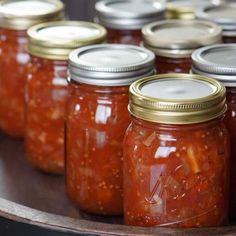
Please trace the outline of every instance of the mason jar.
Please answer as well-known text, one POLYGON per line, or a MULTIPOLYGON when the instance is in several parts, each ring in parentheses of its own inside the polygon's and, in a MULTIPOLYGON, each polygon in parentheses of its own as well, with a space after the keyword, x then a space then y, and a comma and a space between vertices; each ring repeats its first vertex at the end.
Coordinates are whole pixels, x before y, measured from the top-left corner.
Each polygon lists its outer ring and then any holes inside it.
POLYGON ((126 132, 124 143, 124 214, 125 224, 137 226, 192 227, 199 227, 218 226, 227 223, 228 213, 229 156, 229 136, 223 120, 226 109, 225 100, 225 88, 218 82, 212 79, 198 75, 178 74, 167 74, 142 79, 133 83, 130 88, 130 94, 129 111, 132 117, 132 121, 126 132))
POLYGON ((144 76, 149 75, 154 73, 154 54, 148 50, 137 46, 109 44, 84 47, 74 51, 70 55, 69 64, 71 92, 68 101, 66 121, 66 182, 68 195, 76 205, 81 209, 90 213, 102 215, 118 215, 123 213, 123 187, 122 183, 123 177, 123 140, 125 132, 130 122, 130 117, 127 109, 128 103, 128 93, 129 85, 134 81, 144 76))
POLYGON ((156 68, 157 74, 172 73, 172 72, 179 73, 189 73, 191 66, 191 55, 194 50, 200 47, 217 43, 221 43, 221 28, 215 24, 204 21, 196 20, 191 20, 187 21, 183 20, 166 20, 164 21, 154 22, 147 25, 143 27, 142 31, 143 37, 143 46, 153 51, 156 55, 156 68))
POLYGON ((146 24, 154 21, 161 20, 165 19, 166 8, 165 4, 163 0, 159 0, 155 1, 151 0, 144 1, 124 0, 103 0, 97 2, 95 6, 96 12, 96 20, 101 24, 107 28, 108 32, 108 43, 113 43, 128 44, 139 45, 142 40, 141 28, 146 24))
POLYGON ((0 129, 5 133, 16 138, 24 137, 24 89, 26 81, 27 65, 30 59, 29 55, 26 49, 28 40, 27 39, 27 30, 29 27, 38 23, 49 21, 59 20, 63 18, 63 13, 64 7, 62 2, 58 0, 47 0, 43 1, 37 0, 24 0, 20 1, 14 0, 5 0, 0 2, 0 85, 0 129))
POLYGON ((25 146, 27 159, 36 167, 45 172, 55 174, 64 174, 64 150, 65 148, 64 139, 65 127, 64 129, 66 102, 68 98, 68 86, 67 79, 68 61, 69 53, 73 50, 82 46, 104 42, 106 35, 106 31, 103 27, 93 23, 80 21, 59 21, 55 22, 39 24, 32 27, 28 30, 29 42, 28 51, 31 57, 26 76, 28 78, 26 84, 25 107, 25 146))
POLYGON ((211 77, 221 82, 226 88, 226 99, 228 108, 225 119, 225 122, 230 134, 231 138, 231 161, 230 166, 231 170, 230 199, 230 215, 232 218, 236 218, 236 173, 233 171, 236 167, 236 109, 236 44, 220 44, 211 46, 208 47, 204 47, 195 51, 192 56, 192 64, 193 62, 192 72, 195 74, 206 75, 211 77))

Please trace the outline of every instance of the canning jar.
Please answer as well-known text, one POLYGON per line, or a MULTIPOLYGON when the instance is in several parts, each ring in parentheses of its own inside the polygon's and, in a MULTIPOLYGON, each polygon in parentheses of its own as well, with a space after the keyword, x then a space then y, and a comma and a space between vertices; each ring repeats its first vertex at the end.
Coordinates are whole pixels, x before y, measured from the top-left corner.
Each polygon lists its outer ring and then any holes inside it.
POLYGON ((236 218, 236 174, 234 170, 236 169, 236 111, 236 44, 218 44, 220 45, 215 45, 196 50, 192 56, 192 61, 193 65, 192 72, 196 74, 206 75, 220 81, 226 88, 226 99, 228 108, 225 119, 225 122, 230 134, 231 138, 231 162, 230 166, 231 170, 230 187, 230 207, 229 209, 231 217, 236 218))
POLYGON ((225 88, 218 82, 212 79, 195 75, 179 74, 167 74, 142 79, 132 84, 130 88, 130 99, 129 110, 132 116, 132 122, 127 130, 124 141, 124 212, 125 224, 139 226, 193 227, 216 226, 226 223, 228 210, 229 140, 228 133, 222 119, 226 110, 225 99, 225 88))
POLYGON ((154 21, 161 20, 165 18, 166 7, 163 0, 152 1, 154 0, 141 1, 131 0, 103 0, 97 2, 95 6, 97 18, 96 19, 99 23, 106 27, 108 31, 108 37, 107 42, 110 43, 131 44, 135 45, 139 45, 142 40, 141 28, 146 24, 154 21))
POLYGON ((26 30, 31 26, 35 24, 47 21, 58 20, 63 18, 63 13, 64 7, 61 1, 55 0, 48 0, 44 1, 36 0, 23 0, 19 1, 15 0, 5 0, 0 2, 0 85, 0 128, 7 134, 13 137, 24 137, 24 88, 26 80, 25 74, 27 65, 30 59, 26 50, 27 42, 27 35, 26 30))
POLYGON ((70 55, 69 64, 71 92, 69 97, 67 109, 66 138, 66 177, 67 191, 71 199, 80 209, 90 213, 104 215, 118 215, 123 213, 123 207, 122 168, 123 155, 122 148, 123 138, 126 130, 130 122, 129 114, 127 109, 128 103, 128 89, 130 84, 137 79, 148 74, 153 74, 154 70, 154 57, 153 53, 140 47, 135 46, 111 44, 106 44, 87 47, 73 51, 70 55))
POLYGON ((68 59, 69 53, 73 50, 79 47, 91 44, 100 43, 104 42, 106 35, 106 31, 103 27, 93 23, 78 21, 57 21, 59 22, 43 23, 32 27, 28 30, 29 42, 28 50, 31 58, 28 68, 28 79, 26 84, 25 109, 25 142, 27 159, 35 166, 41 170, 49 173, 60 174, 64 173, 64 125, 66 102, 69 94, 67 81, 68 59))
POLYGON ((147 48, 153 51, 156 55, 156 68, 157 74, 172 73, 172 72, 179 73, 189 73, 191 66, 191 53, 196 49, 200 47, 205 45, 209 45, 221 42, 221 28, 215 24, 204 21, 196 20, 166 20, 164 21, 154 22, 147 25, 143 27, 142 31, 143 35, 143 45, 147 48))
POLYGON ((236 3, 234 2, 229 2, 225 1, 225 2, 218 5, 208 5, 199 9, 196 13, 198 18, 214 22, 215 23, 222 27, 223 31, 223 42, 226 43, 236 43, 236 19, 235 15, 236 9, 236 3))

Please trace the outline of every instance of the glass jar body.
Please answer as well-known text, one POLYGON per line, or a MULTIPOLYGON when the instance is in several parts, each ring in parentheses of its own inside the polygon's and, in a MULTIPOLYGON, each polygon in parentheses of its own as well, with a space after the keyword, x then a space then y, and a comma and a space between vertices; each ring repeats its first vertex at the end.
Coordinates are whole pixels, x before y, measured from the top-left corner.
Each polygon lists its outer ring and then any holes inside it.
MULTIPOLYGON (((230 134, 231 142, 231 161, 230 166, 231 170, 235 170, 236 166, 236 88, 230 87, 226 87, 227 93, 226 95, 227 103, 228 108, 226 113, 225 122, 230 134)), ((236 175, 234 171, 231 171, 230 182, 230 205, 229 212, 230 210, 230 215, 232 218, 236 218, 236 175)))
POLYGON ((123 160, 123 140, 125 132, 130 122, 130 117, 127 109, 128 101, 128 86, 120 87, 100 87, 91 85, 79 84, 71 84, 71 93, 68 101, 67 110, 66 155, 66 174, 67 192, 74 203, 81 209, 90 213, 104 215, 120 215, 123 211, 123 188, 122 184, 123 178, 122 168, 123 160))
POLYGON ((223 42, 226 43, 236 43, 236 36, 223 36, 223 42))
POLYGON ((171 58, 159 56, 157 54, 156 59, 156 70, 157 74, 174 73, 189 73, 191 69, 191 59, 190 57, 186 58, 171 58))
POLYGON ((142 36, 141 31, 140 29, 136 30, 126 30, 110 29, 106 29, 108 30, 107 41, 109 43, 126 44, 135 45, 139 46, 142 40, 142 36))
POLYGON ((60 61, 44 59, 32 56, 31 61, 28 66, 28 80, 26 86, 26 109, 25 130, 26 128, 25 136, 25 140, 27 159, 35 166, 46 173, 60 174, 64 173, 64 124, 66 104, 68 96, 67 70, 68 66, 67 61, 60 61))
POLYGON ((17 31, 5 29, 0 29, 0 85, 0 128, 7 134, 13 137, 24 137, 24 92, 27 74, 27 65, 30 59, 28 53, 26 52, 27 40, 26 31, 17 31))
POLYGON ((227 131, 221 119, 201 124, 189 125, 164 125, 148 122, 134 118, 126 133, 124 144, 124 208, 125 222, 127 225, 146 226, 154 226, 158 225, 170 227, 193 227, 214 226, 221 225, 227 222, 228 202, 229 160, 229 139, 227 131))

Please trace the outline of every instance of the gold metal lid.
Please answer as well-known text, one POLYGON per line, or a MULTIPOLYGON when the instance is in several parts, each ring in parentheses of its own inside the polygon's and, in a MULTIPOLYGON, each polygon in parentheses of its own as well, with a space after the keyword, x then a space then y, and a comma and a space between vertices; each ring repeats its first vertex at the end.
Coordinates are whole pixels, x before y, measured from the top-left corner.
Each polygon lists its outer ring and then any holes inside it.
POLYGON ((204 76, 185 74, 165 74, 145 78, 137 81, 132 84, 130 88, 130 99, 129 110, 132 115, 136 117, 147 121, 166 124, 189 124, 200 123, 212 120, 223 115, 226 111, 225 96, 225 89, 222 84, 215 80, 204 76))
POLYGON ((27 33, 29 38, 28 50, 30 54, 35 56, 49 59, 62 60, 67 60, 70 52, 76 48, 88 45, 102 43, 105 41, 107 32, 105 28, 97 24, 88 22, 78 21, 58 21, 56 22, 52 22, 40 24, 34 26, 29 29, 27 33))
POLYGON ((146 1, 140 0, 102 0, 96 2, 95 7, 97 18, 96 18, 99 23, 108 28, 115 29, 127 29, 129 30, 140 29, 146 24, 155 21, 165 19, 166 7, 165 0, 144 0, 146 1))
POLYGON ((168 0, 167 3, 167 18, 170 19, 181 19, 188 20, 195 19, 196 17, 196 12, 199 8, 204 7, 208 5, 216 5, 220 4, 222 0, 168 0))
POLYGON ((63 19, 64 15, 64 4, 59 0, 47 0, 41 1, 43 0, 2 0, 0 3, 0 27, 9 29, 18 30, 26 30, 33 25, 44 22, 51 21, 59 20, 63 19))
POLYGON ((182 57, 190 57, 194 50, 200 47, 218 43, 220 43, 222 39, 222 32, 221 27, 215 24, 205 21, 199 20, 163 20, 165 21, 154 22, 145 26, 142 30, 144 46, 155 52, 156 55, 175 58, 182 57))
POLYGON ((191 2, 184 0, 180 1, 169 1, 167 5, 167 18, 170 19, 184 19, 186 20, 195 19, 194 9, 192 4, 191 3, 191 2))

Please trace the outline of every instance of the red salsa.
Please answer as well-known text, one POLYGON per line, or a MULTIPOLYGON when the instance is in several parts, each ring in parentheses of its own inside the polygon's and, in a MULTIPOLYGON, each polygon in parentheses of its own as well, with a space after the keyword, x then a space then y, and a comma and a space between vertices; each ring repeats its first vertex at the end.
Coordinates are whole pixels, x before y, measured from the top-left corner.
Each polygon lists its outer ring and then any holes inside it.
POLYGON ((122 163, 123 159, 122 144, 125 132, 130 122, 130 118, 127 110, 128 98, 128 86, 120 87, 103 87, 79 84, 71 84, 71 95, 68 102, 67 121, 67 170, 66 174, 67 180, 67 190, 71 198, 80 209, 92 213, 106 215, 113 215, 122 214, 123 209, 122 196, 123 192, 122 185, 122 163))

